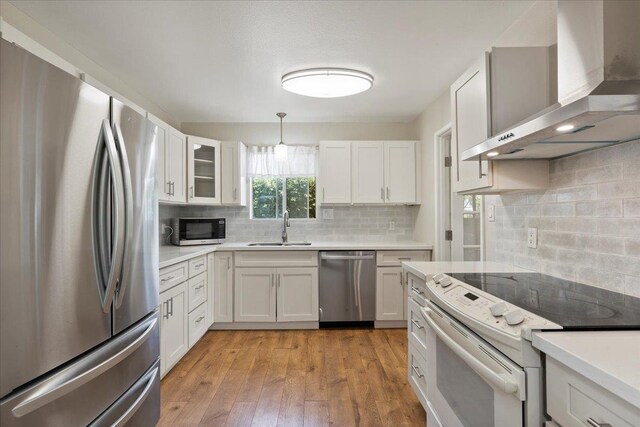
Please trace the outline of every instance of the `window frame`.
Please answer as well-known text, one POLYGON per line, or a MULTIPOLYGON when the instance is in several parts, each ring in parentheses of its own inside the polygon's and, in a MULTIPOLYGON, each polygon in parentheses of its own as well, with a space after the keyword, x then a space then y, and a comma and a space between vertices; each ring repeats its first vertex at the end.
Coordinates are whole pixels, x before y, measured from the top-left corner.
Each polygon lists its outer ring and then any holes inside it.
MULTIPOLYGON (((306 201, 307 218, 294 217, 290 217, 290 220, 297 222, 298 221, 317 221, 318 213, 317 199, 316 201, 315 212, 315 218, 309 218, 311 196, 310 191, 311 186, 309 180, 313 178, 317 181, 317 176, 251 176, 247 178, 249 180, 248 184, 250 189, 249 199, 250 198, 250 220, 268 221, 271 220, 282 221, 283 217, 277 217, 278 207, 278 197, 276 194, 276 217, 268 218, 256 218, 254 215, 254 187, 253 182, 254 178, 267 179, 282 179, 282 214, 286 210, 288 210, 287 191, 287 179, 303 178, 307 178, 306 201)), ((317 193, 317 184, 314 189, 317 193)))

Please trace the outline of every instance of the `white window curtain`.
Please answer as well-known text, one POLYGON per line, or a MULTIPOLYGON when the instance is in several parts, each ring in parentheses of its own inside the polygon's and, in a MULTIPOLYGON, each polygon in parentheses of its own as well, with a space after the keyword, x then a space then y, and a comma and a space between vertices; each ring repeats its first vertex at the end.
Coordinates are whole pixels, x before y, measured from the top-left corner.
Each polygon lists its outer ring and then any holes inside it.
POLYGON ((250 177, 257 176, 305 177, 316 176, 318 157, 318 148, 315 146, 286 146, 287 150, 287 159, 283 161, 276 159, 274 150, 274 146, 249 146, 247 156, 247 172, 250 177))

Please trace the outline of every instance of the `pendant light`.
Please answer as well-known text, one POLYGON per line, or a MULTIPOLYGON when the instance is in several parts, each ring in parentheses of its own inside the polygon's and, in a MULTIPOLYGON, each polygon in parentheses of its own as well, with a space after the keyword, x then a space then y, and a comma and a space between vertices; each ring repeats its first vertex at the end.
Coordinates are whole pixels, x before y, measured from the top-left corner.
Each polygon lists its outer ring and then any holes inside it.
POLYGON ((276 114, 280 119, 280 133, 281 135, 280 142, 275 146, 274 153, 276 161, 283 162, 287 162, 287 147, 283 141, 283 118, 287 115, 283 111, 276 114))

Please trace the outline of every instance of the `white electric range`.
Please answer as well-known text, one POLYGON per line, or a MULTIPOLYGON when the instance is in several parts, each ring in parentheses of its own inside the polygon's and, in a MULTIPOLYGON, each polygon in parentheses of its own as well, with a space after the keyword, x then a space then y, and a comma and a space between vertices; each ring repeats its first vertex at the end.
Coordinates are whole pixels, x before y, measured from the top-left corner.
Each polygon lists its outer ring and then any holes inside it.
MULTIPOLYGON (((410 274, 410 348, 415 350, 419 345, 411 345, 412 337, 420 336, 424 343, 424 358, 410 356, 409 380, 415 388, 425 394, 428 426, 542 426, 546 419, 544 405, 544 372, 541 354, 531 345, 531 332, 541 330, 601 330, 633 328, 640 326, 640 299, 627 297, 616 293, 535 273, 482 272, 439 274, 420 277, 410 274)), ((406 264, 404 269, 412 273, 411 264, 406 264)))

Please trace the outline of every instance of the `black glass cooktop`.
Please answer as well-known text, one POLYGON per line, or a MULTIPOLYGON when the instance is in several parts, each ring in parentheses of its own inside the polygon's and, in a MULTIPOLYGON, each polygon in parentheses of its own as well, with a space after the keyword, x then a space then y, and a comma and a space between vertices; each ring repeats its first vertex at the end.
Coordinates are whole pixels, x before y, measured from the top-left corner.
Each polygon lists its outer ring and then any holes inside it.
POLYGON ((536 273, 445 273, 452 277, 560 325, 567 330, 600 329, 640 329, 640 298, 633 297, 599 288, 536 273))

